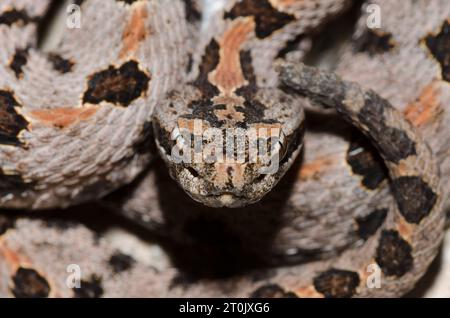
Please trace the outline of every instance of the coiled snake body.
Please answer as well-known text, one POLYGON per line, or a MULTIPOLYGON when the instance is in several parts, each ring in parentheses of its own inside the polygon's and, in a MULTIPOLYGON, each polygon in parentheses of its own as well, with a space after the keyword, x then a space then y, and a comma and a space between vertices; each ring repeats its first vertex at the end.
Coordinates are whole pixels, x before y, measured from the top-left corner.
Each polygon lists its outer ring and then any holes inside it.
POLYGON ((438 251, 444 230, 448 148, 444 141, 448 99, 448 21, 450 7, 444 0, 406 1, 400 6, 388 1, 374 1, 382 9, 382 29, 368 29, 362 16, 352 43, 348 44, 335 70, 344 78, 296 63, 283 66, 279 80, 275 59, 300 60, 297 43, 304 43, 306 36, 349 7, 351 1, 252 1, 229 1, 210 18, 210 25, 199 32, 201 4, 194 1, 83 1, 83 28, 69 30, 55 52, 43 53, 33 48, 36 24, 49 5, 49 1, 10 1, 0 3, 1 43, 7 44, 2 51, 0 98, 3 117, 1 125, 1 199, 3 207, 36 209, 63 207, 98 198, 131 181, 147 167, 154 154, 148 142, 153 128, 157 147, 171 174, 192 198, 214 208, 207 207, 180 196, 176 203, 172 195, 179 195, 159 163, 120 192, 106 199, 122 214, 169 237, 184 249, 224 254, 226 279, 213 279, 206 265, 196 265, 187 274, 174 268, 157 271, 115 252, 84 227, 23 218, 13 221, 6 215, 0 219, 0 294, 20 296, 205 296, 306 297, 399 296, 410 290, 426 270, 438 251), (174 131, 192 127, 194 119, 217 129, 266 127, 279 129, 280 145, 274 149, 280 160, 277 174, 261 175, 258 164, 173 164, 168 153, 180 139, 174 131), (66 287, 67 264, 78 263, 85 273, 81 290, 66 287), (253 268, 230 275, 242 254, 277 267, 253 268), (381 156, 382 163, 365 139, 336 115, 311 108, 312 103, 335 108, 338 114, 370 138, 381 156), (381 270, 381 289, 366 284, 374 265, 381 270), (305 148, 298 161, 304 130, 303 108, 307 109, 305 148), (440 191, 439 166, 442 171, 444 192, 440 191), (101 275, 96 272, 99 265, 105 267, 101 275), (275 187, 292 164, 288 175, 275 187), (99 12, 109 19, 99 19, 99 12), (204 269, 207 276, 198 275, 204 269))

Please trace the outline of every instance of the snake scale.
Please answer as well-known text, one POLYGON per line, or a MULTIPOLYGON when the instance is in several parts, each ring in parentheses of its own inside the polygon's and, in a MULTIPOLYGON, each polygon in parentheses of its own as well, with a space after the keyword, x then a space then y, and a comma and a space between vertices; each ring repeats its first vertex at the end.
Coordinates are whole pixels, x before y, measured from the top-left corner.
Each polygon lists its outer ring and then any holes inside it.
MULTIPOLYGON (((448 209, 449 148, 446 144, 449 102, 449 28, 450 6, 446 0, 370 1, 381 9, 382 24, 380 29, 367 28, 367 4, 358 10, 358 18, 353 37, 342 45, 338 60, 327 72, 300 64, 308 54, 308 43, 356 4, 346 0, 228 0, 203 23, 201 1, 140 1, 80 0, 83 28, 66 30, 60 44, 49 53, 37 48, 37 28, 52 2, 47 0, 1 0, 0 5, 0 111, 0 201, 3 208, 37 210, 32 216, 6 211, 0 215, 0 296, 26 297, 173 296, 312 297, 399 297, 412 289, 437 254, 444 233, 445 213, 448 209), (157 269, 115 250, 107 241, 90 228, 63 218, 47 218, 46 208, 64 208, 102 198, 104 204, 159 236, 170 251, 174 249, 173 266, 157 269), (253 128, 275 129, 279 141, 270 149, 280 165, 275 174, 259 173, 266 163, 174 163, 168 151, 177 147, 185 153, 196 152, 181 130, 193 136, 197 121, 224 134, 227 129, 239 127, 244 133, 253 128), (76 263, 84 270, 80 289, 67 287, 67 265, 76 263), (381 288, 372 288, 367 284, 373 264, 380 268, 381 288), (163 160, 152 161, 158 154, 163 160)), ((248 154, 249 144, 242 145, 248 154)))

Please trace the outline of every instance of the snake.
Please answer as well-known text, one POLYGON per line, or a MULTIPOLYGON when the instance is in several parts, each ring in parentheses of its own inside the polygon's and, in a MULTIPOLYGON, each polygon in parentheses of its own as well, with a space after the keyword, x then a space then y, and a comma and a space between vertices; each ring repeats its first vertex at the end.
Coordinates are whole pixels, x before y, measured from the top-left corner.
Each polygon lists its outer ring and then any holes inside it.
POLYGON ((83 27, 67 31, 59 46, 52 52, 43 52, 36 47, 37 26, 49 7, 51 1, 3 0, 0 17, 3 57, 1 95, 3 112, 1 140, 2 206, 7 209, 32 209, 63 208, 97 199, 120 187, 126 187, 104 199, 126 217, 165 234, 183 247, 201 245, 206 256, 218 256, 225 268, 220 279, 195 275, 198 270, 210 270, 204 263, 183 274, 175 268, 156 270, 112 250, 104 241, 82 225, 23 217, 11 218, 7 213, 1 218, 0 295, 21 297, 72 296, 186 296, 305 297, 400 296, 411 290, 437 254, 444 231, 446 178, 445 111, 448 99, 448 19, 450 7, 445 1, 409 1, 401 6, 388 1, 370 1, 382 8, 383 28, 372 30, 366 26, 367 15, 360 16, 354 35, 333 71, 324 71, 302 65, 302 49, 309 36, 324 28, 352 5, 351 1, 312 0, 308 1, 229 1, 211 17, 209 26, 201 25, 202 5, 195 1, 82 1, 83 27), (224 134, 228 128, 275 128, 279 143, 272 149, 281 164, 276 174, 260 174, 261 163, 204 164, 174 163, 168 151, 176 145, 190 153, 182 128, 193 135, 195 120, 224 134), (81 289, 67 289, 65 265, 78 261, 89 274, 81 289), (229 275, 242 255, 251 260, 261 260, 277 266, 245 269, 245 273, 229 275), (381 270, 381 288, 371 288, 366 284, 372 264, 381 270), (148 166, 157 153, 165 161, 148 166), (317 104, 335 111, 317 110, 317 104), (290 63, 275 67, 282 58, 290 63), (183 191, 172 183, 174 178, 183 191))

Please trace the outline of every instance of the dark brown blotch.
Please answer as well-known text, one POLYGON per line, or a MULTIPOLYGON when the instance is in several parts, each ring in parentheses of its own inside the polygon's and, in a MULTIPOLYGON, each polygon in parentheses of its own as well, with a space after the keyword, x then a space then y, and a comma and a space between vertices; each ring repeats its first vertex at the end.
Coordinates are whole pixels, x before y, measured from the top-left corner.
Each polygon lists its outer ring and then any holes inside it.
POLYGON ((413 176, 404 176, 396 179, 392 181, 392 189, 394 197, 401 213, 407 222, 417 224, 423 219, 430 214, 437 200, 437 194, 430 188, 428 184, 419 177, 413 176))
POLYGON ((440 63, 442 71, 442 78, 446 81, 450 81, 450 24, 450 20, 446 20, 443 25, 440 32, 435 35, 431 34, 426 37, 425 40, 426 45, 437 61, 440 63))
POLYGON ((360 283, 360 277, 356 272, 344 270, 336 269, 331 269, 324 272, 315 277, 313 283, 316 290, 327 298, 348 298, 353 296, 356 294, 356 290, 360 283))
POLYGON ((380 97, 372 91, 367 91, 365 98, 365 104, 360 111, 358 115, 358 118, 361 123, 369 128, 370 137, 376 142, 378 148, 385 159, 396 164, 410 156, 416 155, 416 143, 411 139, 409 137, 405 131, 386 125, 386 121, 384 111, 392 108, 388 101, 380 97))
POLYGON ((89 78, 88 85, 88 89, 84 95, 83 102, 86 103, 98 104, 104 101, 125 107, 130 105, 132 102, 146 93, 148 89, 150 78, 147 74, 140 70, 136 61, 128 61, 119 68, 111 66, 106 70, 94 74, 89 78))
POLYGON ((268 0, 244 0, 237 3, 230 11, 225 13, 224 17, 227 19, 235 19, 239 17, 244 17, 253 16, 256 23, 256 28, 255 32, 257 37, 263 39, 272 35, 276 31, 283 28, 286 25, 295 20, 295 16, 284 13, 277 10, 272 6, 268 0))
POLYGON ((6 25, 10 26, 17 23, 18 24, 24 25, 34 21, 24 10, 20 10, 12 9, 2 13, 0 16, 0 25, 6 25))
POLYGON ((382 232, 376 254, 376 261, 385 275, 401 277, 402 276, 412 269, 413 265, 412 248, 408 242, 403 239, 397 231, 391 230, 386 230, 382 232))
POLYGON ((182 116, 182 118, 191 119, 199 119, 207 121, 211 127, 218 128, 223 127, 224 121, 218 119, 214 111, 220 110, 224 110, 226 108, 225 105, 215 105, 210 99, 206 99, 199 100, 193 101, 187 106, 192 109, 192 114, 182 116))
POLYGON ((220 59, 220 47, 218 43, 214 39, 206 46, 204 55, 203 55, 201 63, 199 67, 199 74, 197 78, 193 83, 194 87, 195 86, 204 94, 205 98, 210 99, 215 96, 219 94, 219 89, 215 86, 210 83, 208 79, 208 74, 216 68, 219 63, 220 59))
POLYGON ((23 74, 23 67, 27 64, 28 58, 28 49, 17 49, 14 54, 9 65, 10 69, 14 72, 17 79, 18 79, 22 78, 23 74))
POLYGON ((240 52, 240 62, 244 77, 248 81, 248 85, 241 87, 236 90, 236 94, 239 96, 243 96, 246 100, 254 99, 253 98, 256 93, 256 77, 252 62, 252 57, 250 51, 246 50, 240 52))
POLYGON ((102 296, 104 292, 102 285, 101 278, 98 278, 100 277, 94 275, 90 278, 92 279, 86 281, 82 279, 81 283, 80 288, 75 288, 74 290, 74 294, 75 298, 98 298, 102 296))
POLYGON ((201 13, 195 4, 193 0, 183 0, 185 6, 185 10, 186 20, 192 23, 201 21, 202 15, 201 13))
POLYGON ((367 216, 361 217, 356 218, 356 222, 358 227, 358 235, 364 240, 366 240, 374 234, 375 234, 377 230, 381 227, 385 220, 387 215, 388 209, 378 209, 373 211, 369 214, 367 216))
POLYGON ((74 65, 74 64, 71 60, 65 59, 61 56, 57 54, 51 53, 49 54, 48 55, 48 59, 52 65, 54 70, 58 71, 59 73, 63 74, 71 72, 74 65))
POLYGON ((298 298, 296 294, 292 292, 286 291, 278 285, 276 284, 269 284, 260 287, 254 291, 250 294, 250 298, 298 298))
POLYGON ((352 170, 352 172, 362 177, 362 182, 363 186, 370 190, 373 190, 379 187, 387 177, 387 170, 382 159, 379 155, 374 146, 371 144, 369 140, 360 133, 353 133, 346 159, 352 170))
POLYGON ((117 252, 112 255, 108 261, 108 263, 111 267, 114 273, 120 273, 131 269, 135 263, 135 262, 134 258, 130 256, 120 252, 117 252))
POLYGON ((13 284, 11 291, 16 298, 43 298, 48 297, 51 289, 49 284, 46 279, 39 274, 36 270, 20 267, 12 278, 13 284))
POLYGON ((24 118, 24 117, 17 113, 15 108, 20 106, 10 91, 0 90, 0 144, 6 145, 19 146, 23 146, 22 142, 19 139, 19 135, 21 131, 27 129, 28 123, 24 118))
POLYGON ((244 115, 245 121, 237 124, 246 129, 248 125, 261 123, 272 124, 277 122, 274 120, 265 119, 265 111, 268 107, 255 99, 249 99, 245 101, 243 106, 236 106, 235 108, 237 112, 242 112, 244 115))
MULTIPOLYGON (((209 99, 195 100, 189 104, 189 108, 192 109, 192 114, 182 116, 183 118, 190 119, 199 119, 207 121, 211 127, 220 128, 225 124, 225 120, 220 120, 217 116, 215 112, 226 109, 226 105, 220 104, 215 104, 209 99)), ((236 127, 246 129, 248 125, 260 123, 276 123, 276 121, 263 119, 264 117, 266 106, 254 99, 244 101, 244 106, 235 106, 234 109, 237 113, 242 113, 245 119, 245 121, 235 123, 236 127)))
POLYGON ((353 43, 353 47, 355 52, 363 53, 367 53, 372 56, 385 53, 393 49, 395 46, 394 42, 392 38, 392 34, 380 31, 381 30, 366 29, 360 36, 354 39, 353 43))

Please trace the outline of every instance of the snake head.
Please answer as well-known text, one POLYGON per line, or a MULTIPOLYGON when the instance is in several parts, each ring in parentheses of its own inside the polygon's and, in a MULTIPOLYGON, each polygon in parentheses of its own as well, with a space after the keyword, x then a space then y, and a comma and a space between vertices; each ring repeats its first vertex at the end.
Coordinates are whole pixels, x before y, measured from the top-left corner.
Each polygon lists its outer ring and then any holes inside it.
POLYGON ((157 145, 160 153, 169 168, 171 175, 193 199, 211 207, 241 207, 258 201, 275 186, 296 158, 302 146, 304 129, 304 115, 301 105, 293 98, 276 89, 266 89, 259 92, 250 100, 236 95, 221 98, 203 99, 195 93, 195 89, 187 87, 171 93, 166 101, 159 106, 154 115, 154 127, 157 145))

